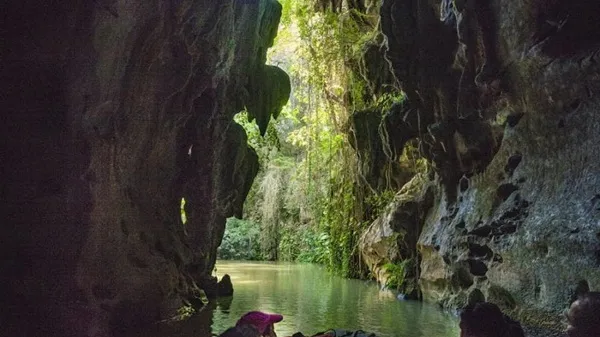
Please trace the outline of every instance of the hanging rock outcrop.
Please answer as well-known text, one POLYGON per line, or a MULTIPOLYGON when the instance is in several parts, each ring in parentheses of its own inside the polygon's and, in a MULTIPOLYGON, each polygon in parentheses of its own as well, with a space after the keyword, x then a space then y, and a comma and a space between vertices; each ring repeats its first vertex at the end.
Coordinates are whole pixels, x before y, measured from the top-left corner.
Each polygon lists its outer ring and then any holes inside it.
MULTIPOLYGON (((265 65, 266 53, 276 34, 282 7, 276 0, 238 1, 96 1, 56 4, 22 1, 11 1, 5 8, 7 20, 1 24, 4 41, 2 83, 8 90, 3 98, 8 118, 2 125, 2 134, 9 140, 1 146, 9 168, 3 171, 3 200, 9 200, 7 221, 3 221, 2 234, 11 243, 2 247, 3 265, 14 272, 2 276, 2 284, 12 308, 11 316, 28 322, 22 326, 14 325, 19 334, 39 335, 38 328, 61 331, 57 335, 88 335, 99 336, 130 329, 172 315, 185 300, 197 295, 203 279, 211 274, 227 217, 241 214, 243 202, 259 167, 256 154, 247 145, 244 130, 231 119, 247 106, 263 130, 271 115, 276 117, 289 96, 289 77, 278 68, 265 65), (180 222, 180 199, 185 198, 186 224, 180 222)), ((13 331, 8 323, 5 332, 13 331)))

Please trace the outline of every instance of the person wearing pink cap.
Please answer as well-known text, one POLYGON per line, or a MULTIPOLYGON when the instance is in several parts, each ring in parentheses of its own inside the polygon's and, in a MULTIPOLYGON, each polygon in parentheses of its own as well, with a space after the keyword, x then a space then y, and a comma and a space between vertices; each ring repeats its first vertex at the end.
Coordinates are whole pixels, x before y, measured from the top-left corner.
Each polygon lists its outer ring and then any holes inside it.
POLYGON ((250 325, 256 327, 260 335, 266 337, 277 337, 277 336, 274 330, 274 324, 283 320, 283 316, 279 314, 271 314, 258 311, 252 311, 245 314, 237 321, 236 326, 250 325))

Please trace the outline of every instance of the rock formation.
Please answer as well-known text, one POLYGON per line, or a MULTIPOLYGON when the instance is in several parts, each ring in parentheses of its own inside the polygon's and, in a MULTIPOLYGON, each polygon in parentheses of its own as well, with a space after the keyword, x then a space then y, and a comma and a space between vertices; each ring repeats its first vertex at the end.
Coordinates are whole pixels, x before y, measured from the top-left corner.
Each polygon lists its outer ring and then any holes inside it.
POLYGON ((498 304, 526 322, 548 327, 560 325, 560 313, 569 303, 578 288, 598 289, 600 282, 599 262, 600 242, 598 178, 600 173, 598 154, 600 115, 600 23, 589 15, 600 10, 600 4, 583 1, 464 1, 464 6, 440 13, 440 1, 384 0, 381 6, 381 27, 387 39, 387 57, 408 99, 395 116, 388 114, 382 125, 387 136, 384 140, 394 153, 401 153, 407 140, 418 138, 422 153, 434 167, 436 186, 432 204, 424 221, 418 225, 420 235, 417 245, 421 261, 420 284, 424 299, 452 307, 463 305, 471 298, 481 297, 498 304))
MULTIPOLYGON (((10 335, 100 336, 170 316, 186 299, 195 297, 212 270, 227 216, 241 215, 242 204, 258 168, 256 154, 246 144, 246 135, 231 118, 245 107, 263 133, 271 116, 276 117, 290 92, 289 78, 278 68, 265 65, 266 53, 276 34, 281 8, 276 0, 103 0, 67 2, 11 1, 5 7, 0 32, 3 43, 1 76, 3 119, 0 125, 3 205, 0 247, 3 331, 10 335), (187 224, 180 222, 179 208, 184 197, 187 224)), ((600 194, 598 190, 600 133, 600 22, 593 15, 600 12, 600 2, 579 0, 465 1, 459 6, 441 6, 437 0, 382 0, 380 4, 381 29, 386 36, 385 55, 408 100, 388 110, 380 123, 381 142, 373 137, 377 120, 356 114, 355 147, 366 159, 360 167, 367 183, 378 189, 381 172, 394 172, 381 156, 397 159, 407 142, 417 139, 421 151, 433 167, 435 188, 411 201, 423 206, 415 213, 407 200, 398 203, 375 226, 411 226, 406 250, 419 252, 418 276, 424 299, 455 307, 473 298, 486 298, 530 323, 552 326, 580 288, 600 288, 600 194), (397 218, 396 213, 409 212, 407 218, 397 218)), ((369 72, 364 74, 373 85, 370 90, 379 92, 387 64, 378 58, 378 45, 365 51, 369 72)), ((354 5, 372 9, 375 1, 353 1, 354 5)), ((377 253, 392 262, 399 254, 377 253)), ((338 12, 343 1, 333 1, 330 8, 338 12)), ((407 177, 396 177, 395 184, 407 181, 407 177)))
POLYGON ((398 192, 391 204, 388 205, 383 215, 373 222, 369 228, 361 237, 359 244, 363 259, 371 272, 383 287, 389 286, 391 277, 401 278, 401 284, 397 284, 398 290, 409 298, 419 298, 418 286, 415 281, 418 276, 418 256, 416 248, 421 230, 421 223, 425 220, 425 216, 433 204, 433 185, 427 183, 426 173, 419 173, 398 192), (391 267, 397 270, 402 275, 392 275, 391 267), (400 269, 392 267, 391 264, 397 264, 400 269), (414 268, 406 268, 409 263, 414 268))
POLYGON ((218 295, 223 297, 228 296, 232 296, 234 291, 230 276, 226 273, 218 283, 217 285, 218 289, 218 295))
MULTIPOLYGON (((59 335, 98 334, 142 325, 173 314, 186 298, 196 296, 201 279, 211 274, 227 217, 241 214, 242 205, 258 169, 257 156, 247 145, 244 130, 231 119, 246 107, 263 131, 271 116, 276 116, 290 93, 289 77, 278 68, 265 65, 266 53, 276 34, 282 7, 274 0, 83 1, 71 3, 46 3, 13 0, 5 9, 6 21, 2 23, 3 67, 1 75, 6 119, 2 122, 4 170, 3 199, 7 201, 8 219, 2 223, 2 236, 8 244, 2 244, 3 267, 2 284, 16 316, 32 322, 45 317, 41 325, 47 330, 60 329, 59 335), (187 224, 180 222, 179 210, 182 197, 186 199, 187 224)), ((38 335, 37 324, 27 324, 31 335, 38 335)))

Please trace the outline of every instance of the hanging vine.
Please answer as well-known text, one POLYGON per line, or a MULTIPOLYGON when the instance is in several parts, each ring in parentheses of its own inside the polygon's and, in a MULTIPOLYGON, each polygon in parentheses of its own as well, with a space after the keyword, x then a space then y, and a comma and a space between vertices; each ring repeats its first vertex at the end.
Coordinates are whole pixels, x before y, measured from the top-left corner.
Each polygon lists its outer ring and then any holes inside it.
POLYGON ((364 277, 367 271, 361 265, 358 247, 359 237, 393 196, 391 184, 373 188, 361 176, 361 160, 352 144, 357 143, 352 128, 352 117, 359 110, 371 110, 380 119, 382 110, 402 98, 402 93, 396 89, 392 80, 385 76, 387 63, 371 59, 378 54, 383 41, 379 28, 375 1, 349 1, 282 0, 283 10, 280 29, 274 48, 270 51, 269 59, 290 74, 293 89, 290 104, 283 109, 277 121, 272 121, 275 143, 254 138, 260 137, 252 123, 241 123, 250 135, 249 143, 256 147, 263 167, 245 205, 246 218, 260 224, 261 250, 265 258, 272 259, 304 261, 324 264, 332 271, 348 277, 364 277))

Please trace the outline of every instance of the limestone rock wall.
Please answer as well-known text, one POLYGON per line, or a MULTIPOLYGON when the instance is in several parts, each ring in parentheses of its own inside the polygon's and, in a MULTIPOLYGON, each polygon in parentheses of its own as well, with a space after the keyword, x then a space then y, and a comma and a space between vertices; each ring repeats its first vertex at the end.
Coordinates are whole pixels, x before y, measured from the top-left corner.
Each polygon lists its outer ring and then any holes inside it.
POLYGON ((407 297, 415 299, 420 297, 417 284, 419 259, 417 251, 417 243, 425 217, 433 204, 433 184, 428 183, 427 173, 418 173, 396 194, 393 200, 386 208, 382 215, 375 220, 364 233, 359 240, 359 246, 362 258, 371 272, 382 288, 389 287, 391 283, 400 283, 395 285, 400 292, 407 297), (396 264, 396 268, 389 268, 391 264, 396 264))
POLYGON ((599 144, 600 78, 600 23, 591 15, 600 9, 597 3, 581 1, 467 1, 460 12, 441 12, 438 1, 400 1, 384 0, 381 9, 381 25, 387 39, 387 56, 409 100, 396 115, 386 116, 390 147, 399 152, 408 140, 418 137, 422 152, 432 164, 436 173, 437 190, 434 203, 424 222, 418 244, 421 260, 420 283, 424 298, 451 307, 461 306, 470 299, 483 297, 501 305, 526 322, 549 327, 561 326, 561 309, 566 308, 576 292, 586 288, 599 290, 600 221, 598 211, 599 144))
POLYGON ((227 217, 240 214, 243 202, 258 169, 257 156, 247 145, 244 130, 231 119, 247 105, 263 129, 272 114, 276 116, 289 95, 289 77, 278 68, 263 65, 276 33, 282 6, 275 0, 242 1, 232 0, 126 1, 114 0, 40 4, 33 1, 14 1, 7 8, 7 22, 2 31, 8 43, 1 56, 7 65, 2 72, 7 119, 1 128, 8 141, 1 146, 9 167, 4 174, 3 200, 9 200, 8 221, 2 224, 10 245, 1 248, 8 254, 3 264, 15 271, 5 277, 10 298, 19 304, 34 302, 41 312, 34 317, 46 317, 62 330, 91 335, 134 327, 171 315, 183 300, 197 295, 198 288, 212 271, 227 217), (182 225, 179 212, 181 197, 186 199, 187 224, 182 225))

